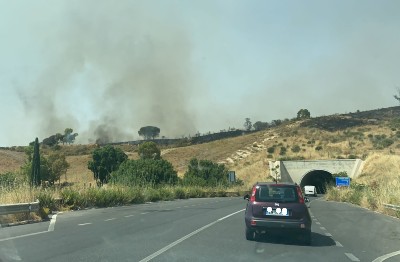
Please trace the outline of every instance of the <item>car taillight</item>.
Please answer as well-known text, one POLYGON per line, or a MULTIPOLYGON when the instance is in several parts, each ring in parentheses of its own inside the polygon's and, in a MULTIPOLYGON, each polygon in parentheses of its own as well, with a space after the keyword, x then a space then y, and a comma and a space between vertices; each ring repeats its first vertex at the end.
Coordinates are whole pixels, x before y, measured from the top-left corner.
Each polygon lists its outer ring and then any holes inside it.
POLYGON ((300 188, 301 187, 296 187, 298 195, 299 201, 299 203, 304 204, 305 203, 302 192, 300 188))
POLYGON ((252 190, 252 193, 250 199, 251 202, 255 202, 256 187, 254 186, 252 190))

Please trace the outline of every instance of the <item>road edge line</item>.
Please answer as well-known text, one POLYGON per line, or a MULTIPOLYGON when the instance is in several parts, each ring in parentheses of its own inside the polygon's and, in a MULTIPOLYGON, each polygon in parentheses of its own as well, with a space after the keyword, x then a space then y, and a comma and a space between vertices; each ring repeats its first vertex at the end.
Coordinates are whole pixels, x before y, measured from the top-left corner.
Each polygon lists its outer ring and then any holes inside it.
POLYGON ((382 262, 387 259, 397 255, 400 255, 400 250, 398 251, 397 251, 383 255, 373 260, 372 262, 382 262))

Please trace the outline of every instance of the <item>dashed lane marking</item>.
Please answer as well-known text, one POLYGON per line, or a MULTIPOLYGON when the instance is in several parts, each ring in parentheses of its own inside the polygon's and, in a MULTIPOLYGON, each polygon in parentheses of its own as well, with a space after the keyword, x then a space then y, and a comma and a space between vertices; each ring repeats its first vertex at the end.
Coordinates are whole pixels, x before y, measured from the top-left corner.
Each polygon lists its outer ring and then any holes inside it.
POLYGON ((336 241, 335 242, 337 247, 343 247, 343 246, 340 242, 336 241))
POLYGON ((359 261, 360 261, 358 258, 351 253, 345 253, 345 254, 350 260, 354 262, 359 261))
POLYGON ((326 236, 331 237, 332 237, 332 234, 328 233, 325 233, 326 236))
POLYGON ((328 230, 324 227, 320 227, 321 230, 326 230, 324 231, 328 230))
POLYGON ((111 221, 117 219, 115 218, 112 218, 104 220, 105 221, 111 221))
POLYGON ((81 223, 83 224, 78 224, 78 226, 83 226, 93 224, 91 223, 81 223))
POLYGON ((321 223, 320 222, 316 222, 317 225, 321 225, 321 223))
POLYGON ((141 215, 144 215, 150 213, 148 212, 142 212, 141 215))
POLYGON ((123 217, 130 218, 128 217, 133 217, 135 215, 131 214, 133 215, 127 215, 123 217))

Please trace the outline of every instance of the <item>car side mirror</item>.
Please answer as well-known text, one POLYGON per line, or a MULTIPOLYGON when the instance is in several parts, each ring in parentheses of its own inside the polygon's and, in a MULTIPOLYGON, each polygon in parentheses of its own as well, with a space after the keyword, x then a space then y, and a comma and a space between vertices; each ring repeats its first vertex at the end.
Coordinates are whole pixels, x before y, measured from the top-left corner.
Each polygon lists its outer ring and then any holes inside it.
POLYGON ((310 202, 309 198, 307 197, 305 197, 304 201, 305 199, 305 202, 310 202))
POLYGON ((249 200, 250 198, 249 194, 246 194, 246 196, 245 194, 243 198, 246 200, 249 200))

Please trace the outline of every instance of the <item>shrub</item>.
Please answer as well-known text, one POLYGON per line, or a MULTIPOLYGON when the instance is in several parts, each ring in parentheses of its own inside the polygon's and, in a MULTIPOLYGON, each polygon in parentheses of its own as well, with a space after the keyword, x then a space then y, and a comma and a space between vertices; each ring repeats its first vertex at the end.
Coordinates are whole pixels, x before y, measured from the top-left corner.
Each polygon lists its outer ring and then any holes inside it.
POLYGON ((127 160, 123 163, 121 165, 118 170, 112 173, 111 178, 111 183, 132 186, 154 186, 162 184, 176 184, 178 180, 178 176, 171 163, 163 159, 156 160, 152 159, 141 159, 137 160, 127 160))
POLYGON ((176 187, 178 188, 175 188, 175 198, 180 199, 184 199, 188 198, 186 193, 184 189, 180 187, 176 187))
POLYGON ((301 149, 299 145, 295 145, 291 148, 292 152, 296 153, 299 152, 300 152, 301 149))
POLYGON ((275 152, 275 148, 273 145, 271 148, 270 146, 267 150, 268 153, 273 154, 275 152))
POLYGON ((195 186, 215 186, 222 185, 227 186, 229 185, 228 176, 227 177, 228 172, 225 165, 215 163, 209 160, 197 160, 196 158, 192 158, 189 163, 188 169, 185 173, 182 182, 184 185, 195 186))
POLYGON ((279 155, 285 155, 287 151, 286 147, 281 147, 280 150, 279 155))
POLYGON ((319 144, 316 148, 315 146, 315 150, 318 151, 322 150, 324 148, 320 145, 319 144))

